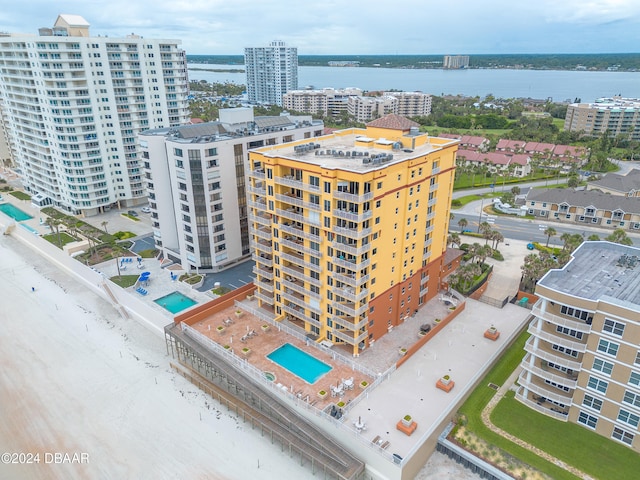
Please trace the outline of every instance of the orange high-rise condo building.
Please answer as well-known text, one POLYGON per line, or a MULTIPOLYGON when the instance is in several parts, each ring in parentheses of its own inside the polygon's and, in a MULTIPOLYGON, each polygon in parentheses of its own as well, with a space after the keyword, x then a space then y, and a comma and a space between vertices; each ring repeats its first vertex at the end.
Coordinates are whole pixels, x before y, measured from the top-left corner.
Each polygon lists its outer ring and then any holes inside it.
POLYGON ((278 319, 304 330, 311 339, 341 346, 356 355, 410 316, 437 293, 442 262, 446 248, 455 165, 456 140, 431 137, 419 132, 418 124, 400 116, 391 114, 371 122, 363 129, 349 129, 313 139, 260 148, 250 152, 248 199, 250 235, 255 262, 256 292, 260 307, 278 319))

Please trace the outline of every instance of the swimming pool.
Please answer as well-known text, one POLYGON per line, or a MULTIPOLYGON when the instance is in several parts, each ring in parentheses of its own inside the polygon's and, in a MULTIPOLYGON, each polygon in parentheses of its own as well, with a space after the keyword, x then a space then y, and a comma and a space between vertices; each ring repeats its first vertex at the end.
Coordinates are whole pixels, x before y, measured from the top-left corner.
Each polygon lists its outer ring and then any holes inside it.
POLYGON ((31 219, 34 217, 29 215, 23 211, 9 203, 0 204, 0 210, 7 215, 17 221, 22 221, 31 219))
POLYGON ((270 353, 267 358, 299 377, 309 384, 313 384, 325 374, 333 368, 307 353, 288 343, 270 353))
POLYGON ((189 297, 186 296, 179 292, 175 291, 174 292, 154 300, 154 302, 161 306, 170 312, 175 314, 192 306, 198 303, 189 297))

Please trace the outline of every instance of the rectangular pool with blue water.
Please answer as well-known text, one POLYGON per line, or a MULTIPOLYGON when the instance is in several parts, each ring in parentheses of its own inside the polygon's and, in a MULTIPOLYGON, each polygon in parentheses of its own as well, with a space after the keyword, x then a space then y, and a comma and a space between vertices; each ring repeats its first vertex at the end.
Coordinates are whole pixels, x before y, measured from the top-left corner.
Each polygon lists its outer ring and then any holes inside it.
POLYGON ((1 211, 18 222, 21 221, 32 219, 33 217, 16 207, 9 203, 2 203, 0 206, 0 211, 1 211))
POLYGON ((267 358, 299 377, 309 384, 313 384, 333 368, 307 353, 288 343, 270 353, 267 358))
POLYGON ((175 314, 192 306, 198 303, 189 297, 186 296, 179 292, 176 291, 169 294, 154 300, 154 302, 161 306, 170 312, 175 314))

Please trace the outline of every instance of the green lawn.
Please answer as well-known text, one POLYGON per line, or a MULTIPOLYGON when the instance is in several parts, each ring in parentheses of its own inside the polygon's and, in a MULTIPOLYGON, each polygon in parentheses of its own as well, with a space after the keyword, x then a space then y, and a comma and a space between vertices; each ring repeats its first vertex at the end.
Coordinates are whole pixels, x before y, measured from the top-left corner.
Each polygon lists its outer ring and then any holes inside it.
POLYGON ((21 191, 13 191, 9 193, 11 195, 18 199, 23 200, 30 200, 31 198, 31 196, 21 191))
POLYGON ((513 392, 509 392, 497 405, 491 416, 493 423, 504 430, 580 469, 589 475, 599 479, 627 479, 636 478, 640 469, 640 455, 629 448, 617 443, 576 424, 562 422, 546 416, 535 411, 515 400, 513 392))
POLYGON ((110 278, 111 281, 123 288, 126 288, 134 285, 138 279, 140 275, 122 275, 120 276, 115 276, 110 278))
POLYGON ((525 331, 517 338, 512 346, 507 349, 499 361, 488 373, 462 406, 458 412, 466 417, 467 421, 466 429, 472 432, 489 443, 535 468, 549 475, 556 480, 575 480, 577 477, 551 463, 544 460, 528 450, 522 448, 493 432, 483 424, 480 416, 481 412, 496 392, 487 386, 490 383, 502 385, 524 357, 523 346, 530 335, 525 331))
POLYGON ((474 194, 468 195, 454 199, 455 207, 452 202, 452 208, 457 209, 463 207, 469 203, 473 201, 484 199, 489 199, 496 198, 502 196, 502 192, 494 192, 480 195, 478 194, 474 194))
POLYGON ((59 235, 55 233, 44 235, 41 237, 60 248, 64 247, 67 244, 77 241, 77 239, 68 234, 64 232, 60 232, 59 235))

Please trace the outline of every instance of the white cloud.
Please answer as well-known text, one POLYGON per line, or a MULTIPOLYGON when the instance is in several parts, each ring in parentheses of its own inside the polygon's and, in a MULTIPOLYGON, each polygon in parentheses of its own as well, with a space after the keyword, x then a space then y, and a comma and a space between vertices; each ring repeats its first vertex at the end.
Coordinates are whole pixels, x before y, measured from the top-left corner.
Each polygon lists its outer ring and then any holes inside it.
POLYGON ((242 54, 245 46, 264 45, 276 38, 298 47, 299 54, 360 54, 525 53, 610 51, 628 52, 640 50, 640 0, 540 0, 536 2, 505 0, 451 0, 435 9, 433 1, 411 0, 378 8, 370 0, 334 1, 312 3, 290 0, 267 1, 262 0, 90 0, 31 0, 12 4, 11 10, 0 10, 0 31, 36 33, 39 27, 51 26, 60 12, 83 15, 90 22, 92 35, 122 36, 132 33, 154 38, 178 38, 188 54, 242 54), (625 35, 617 33, 625 26, 625 35))
POLYGON ((588 1, 572 0, 553 0, 544 2, 545 19, 550 22, 565 23, 601 24, 624 20, 633 20, 637 21, 640 17, 640 3, 636 0, 592 0, 588 1))

